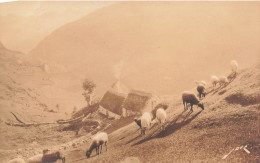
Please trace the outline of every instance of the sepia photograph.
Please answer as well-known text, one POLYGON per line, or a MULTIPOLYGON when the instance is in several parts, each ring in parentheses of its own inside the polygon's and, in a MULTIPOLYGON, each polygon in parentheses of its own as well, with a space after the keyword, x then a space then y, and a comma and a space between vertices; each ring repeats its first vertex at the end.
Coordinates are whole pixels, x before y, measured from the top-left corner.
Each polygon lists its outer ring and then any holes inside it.
POLYGON ((116 0, 100 1, 47 1, 9 1, 5 0, 0 2, 0 163, 154 163, 237 163, 260 162, 260 1, 137 1, 116 0))

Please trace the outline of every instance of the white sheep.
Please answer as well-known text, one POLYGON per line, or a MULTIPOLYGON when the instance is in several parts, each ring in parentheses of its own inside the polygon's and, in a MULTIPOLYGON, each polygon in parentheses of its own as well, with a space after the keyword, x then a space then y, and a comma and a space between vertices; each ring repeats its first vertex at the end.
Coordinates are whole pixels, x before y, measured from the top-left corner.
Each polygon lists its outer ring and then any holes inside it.
POLYGON ((219 85, 222 86, 226 86, 224 85, 228 84, 228 82, 229 82, 227 77, 225 76, 220 76, 219 79, 219 85))
POLYGON ((166 111, 162 108, 158 108, 160 109, 157 109, 156 113, 156 117, 160 124, 160 128, 164 129, 164 124, 166 121, 166 111))
POLYGON ((211 77, 211 81, 213 86, 216 86, 219 81, 219 78, 217 76, 213 75, 211 77))
POLYGON ((33 156, 28 159, 27 159, 26 163, 42 163, 42 160, 43 154, 40 154, 33 156))
POLYGON ((197 85, 201 85, 205 87, 207 84, 207 82, 203 80, 199 81, 195 81, 195 82, 197 85))
POLYGON ((5 163, 25 163, 25 161, 21 158, 16 158, 11 160, 10 160, 5 163))
POLYGON ((238 64, 236 60, 232 60, 230 63, 232 73, 235 74, 237 73, 238 64))
POLYGON ((203 109, 204 111, 204 106, 196 96, 194 93, 187 91, 185 91, 184 93, 183 91, 182 98, 184 106, 184 110, 186 110, 187 104, 188 103, 190 103, 191 107, 190 111, 193 112, 193 108, 192 110, 193 105, 197 105, 203 109))
POLYGON ((201 84, 204 86, 208 85, 207 84, 207 82, 203 80, 202 79, 201 84))
POLYGON ((151 113, 147 112, 143 113, 143 114, 141 118, 141 135, 145 134, 147 129, 149 129, 151 125, 152 117, 151 113))
POLYGON ((103 143, 106 147, 106 151, 107 151, 107 147, 108 137, 107 133, 103 132, 99 132, 101 133, 97 133, 92 139, 92 140, 91 144, 89 148, 86 152, 86 157, 89 158, 93 150, 96 149, 96 154, 99 155, 102 151, 102 147, 103 143), (101 147, 101 149, 99 152, 99 147, 101 147))

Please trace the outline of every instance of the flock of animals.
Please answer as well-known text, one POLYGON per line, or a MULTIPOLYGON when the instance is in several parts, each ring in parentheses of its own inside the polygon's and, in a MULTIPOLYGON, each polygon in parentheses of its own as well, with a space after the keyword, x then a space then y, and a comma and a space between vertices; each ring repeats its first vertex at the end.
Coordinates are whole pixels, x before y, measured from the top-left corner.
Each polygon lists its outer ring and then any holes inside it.
MULTIPOLYGON (((147 130, 151 127, 152 121, 156 119, 159 124, 160 131, 165 129, 165 124, 167 115, 165 110, 168 108, 168 105, 160 105, 159 107, 155 107, 151 112, 144 112, 139 119, 135 118, 134 120, 141 130, 141 135, 145 135, 147 130)), ((194 93, 190 91, 185 91, 182 93, 182 97, 184 108, 184 110, 187 110, 187 104, 190 104, 191 107, 189 112, 193 112, 192 105, 196 105, 204 110, 204 105, 200 99, 206 96, 206 88, 207 83, 204 81, 196 81, 199 97, 194 93)), ((62 153, 58 151, 52 152, 47 151, 49 150, 43 150, 43 154, 39 154, 34 156, 30 158, 25 162, 22 158, 18 158, 5 162, 8 163, 53 163, 61 159, 63 163, 65 163, 65 157, 62 157, 62 153)), ((93 136, 91 143, 86 153, 86 158, 90 158, 92 151, 96 148, 96 155, 101 155, 103 143, 107 151, 108 134, 104 132, 100 132, 93 136)), ((231 63, 231 69, 232 73, 228 77, 224 76, 217 77, 216 75, 211 76, 211 82, 213 87, 216 87, 217 83, 221 87, 228 84, 231 80, 235 78, 236 76, 238 65, 237 61, 233 60, 232 59, 231 63)))
MULTIPOLYGON (((184 91, 182 94, 182 99, 184 107, 184 110, 188 110, 187 105, 190 104, 190 112, 193 112, 193 105, 197 105, 199 107, 204 110, 204 106, 201 100, 202 98, 206 96, 206 85, 207 85, 206 81, 202 80, 203 81, 196 81, 197 86, 197 90, 199 97, 194 93, 190 91, 184 91)), ((152 111, 152 113, 148 112, 143 113, 143 114, 140 119, 135 119, 136 124, 141 128, 141 135, 145 134, 147 129, 149 129, 151 125, 152 120, 155 119, 152 117, 156 117, 157 121, 160 123, 160 127, 166 120, 166 114, 165 110, 168 108, 166 107, 162 108, 159 108, 152 111), (153 113, 157 112, 156 113, 156 114, 153 113)), ((218 83, 220 88, 226 85, 230 82, 235 78, 237 73, 238 65, 237 61, 233 60, 230 63, 231 69, 231 73, 228 77, 224 76, 217 77, 216 75, 211 76, 211 81, 213 88, 217 86, 218 83)), ((160 128, 164 130, 164 126, 160 128)))

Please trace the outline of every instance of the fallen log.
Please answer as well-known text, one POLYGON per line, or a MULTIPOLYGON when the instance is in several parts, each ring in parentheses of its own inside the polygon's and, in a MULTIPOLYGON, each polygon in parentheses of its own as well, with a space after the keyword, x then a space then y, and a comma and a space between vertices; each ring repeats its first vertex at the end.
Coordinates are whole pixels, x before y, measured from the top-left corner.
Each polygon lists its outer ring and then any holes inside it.
POLYGON ((84 118, 86 115, 83 115, 74 119, 66 120, 61 120, 55 121, 59 124, 64 124, 73 122, 78 121, 84 118))
POLYGON ((4 122, 8 125, 13 126, 25 127, 32 126, 46 125, 53 124, 57 124, 57 122, 49 122, 45 123, 47 122, 43 123, 14 123, 4 122))
POLYGON ((45 125, 56 124, 64 124, 71 123, 73 122, 82 120, 86 115, 83 115, 74 119, 66 120, 59 120, 55 122, 50 122, 34 123, 26 123, 20 120, 15 114, 11 112, 11 114, 15 117, 18 122, 21 122, 19 123, 15 123, 5 122, 7 125, 14 126, 24 127, 33 126, 45 125))

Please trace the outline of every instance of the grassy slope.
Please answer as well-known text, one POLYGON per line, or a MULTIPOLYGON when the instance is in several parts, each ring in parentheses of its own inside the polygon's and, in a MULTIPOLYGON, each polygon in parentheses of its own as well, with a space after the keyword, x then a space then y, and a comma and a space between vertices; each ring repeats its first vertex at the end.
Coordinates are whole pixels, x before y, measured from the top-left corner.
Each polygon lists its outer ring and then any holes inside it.
MULTIPOLYGON (((260 63, 252 68, 239 71, 237 78, 224 88, 214 90, 209 93, 204 100, 206 110, 202 111, 195 107, 193 113, 183 112, 183 106, 180 100, 175 101, 167 111, 168 121, 165 131, 159 132, 155 124, 146 136, 140 137, 140 132, 137 125, 133 123, 114 132, 109 135, 110 142, 109 143, 108 151, 96 156, 94 152, 88 162, 114 162, 121 161, 128 157, 135 157, 143 162, 220 162, 224 161, 231 162, 260 161, 259 155, 260 151, 259 110, 260 112, 260 63), (224 160, 221 158, 226 154, 228 154, 233 148, 248 145, 247 149, 252 153, 248 154, 243 150, 238 150, 233 152, 224 160)), ((69 162, 85 157, 85 152, 89 144, 89 142, 76 149, 66 151, 66 157, 69 162)), ((86 159, 75 162, 86 162, 86 159)))

